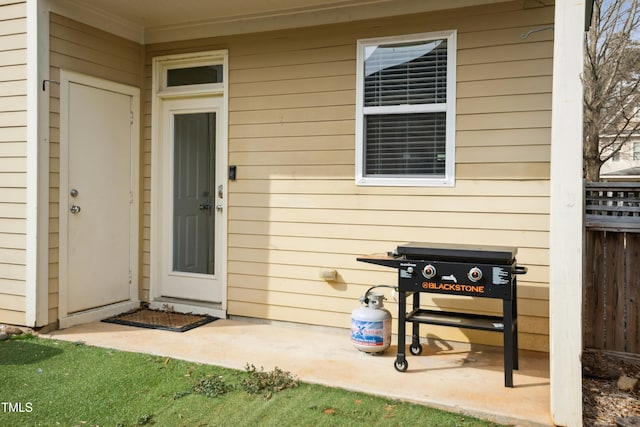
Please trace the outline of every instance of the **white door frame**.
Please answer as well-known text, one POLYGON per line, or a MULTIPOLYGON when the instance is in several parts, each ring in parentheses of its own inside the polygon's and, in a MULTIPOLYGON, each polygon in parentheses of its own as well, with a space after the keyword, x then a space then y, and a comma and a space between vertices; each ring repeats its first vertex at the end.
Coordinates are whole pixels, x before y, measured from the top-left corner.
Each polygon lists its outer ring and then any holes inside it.
POLYGON ((140 126, 138 117, 140 109, 140 92, 139 88, 134 87, 66 70, 60 70, 60 139, 59 236, 59 294, 58 313, 60 328, 66 328, 77 324, 92 322, 126 311, 139 306, 138 291, 139 192, 139 176, 140 126), (69 92, 71 82, 130 96, 132 100, 131 153, 131 175, 130 188, 132 195, 132 202, 130 206, 130 261, 131 277, 129 291, 129 300, 109 305, 75 313, 69 313, 67 305, 68 297, 68 221, 69 211, 66 200, 70 190, 68 182, 69 171, 69 92))
POLYGON ((168 305, 177 311, 207 314, 226 318, 227 300, 227 216, 228 184, 227 180, 228 156, 227 126, 228 122, 228 55, 226 50, 154 57, 153 61, 153 90, 152 105, 151 202, 150 277, 149 300, 151 308, 163 308, 168 305), (211 99, 220 106, 219 126, 216 139, 217 151, 222 154, 217 157, 217 181, 224 186, 224 197, 221 202, 223 212, 215 212, 220 238, 216 256, 220 256, 219 268, 216 274, 220 281, 221 291, 221 301, 214 303, 163 297, 162 292, 163 277, 166 271, 165 246, 172 244, 166 238, 167 221, 172 214, 162 189, 166 187, 166 180, 171 174, 171 143, 164 128, 170 124, 165 123, 164 115, 166 102, 173 99, 194 100, 194 104, 206 103, 206 99, 211 99), (166 85, 166 73, 168 69, 219 64, 223 67, 223 83, 172 87, 166 85))
POLYGON ((174 118, 180 114, 205 113, 214 113, 216 118, 215 135, 215 175, 216 188, 210 188, 212 197, 209 202, 213 205, 208 214, 214 216, 214 253, 214 274, 191 273, 172 271, 174 244, 172 239, 174 205, 172 197, 162 197, 163 206, 160 212, 162 217, 162 243, 153 246, 161 251, 161 276, 154 282, 158 287, 162 297, 169 295, 175 298, 221 303, 221 290, 224 286, 225 279, 223 265, 225 260, 218 253, 222 248, 222 240, 225 230, 225 213, 223 204, 226 200, 226 168, 222 168, 223 159, 226 155, 226 147, 217 143, 222 125, 222 98, 218 96, 204 96, 192 98, 170 98, 163 101, 162 123, 160 128, 162 132, 161 136, 163 169, 161 195, 167 196, 173 193, 174 185, 174 118), (218 188, 222 190, 222 198, 219 197, 218 188), (217 206, 222 206, 222 210, 218 210, 217 206))

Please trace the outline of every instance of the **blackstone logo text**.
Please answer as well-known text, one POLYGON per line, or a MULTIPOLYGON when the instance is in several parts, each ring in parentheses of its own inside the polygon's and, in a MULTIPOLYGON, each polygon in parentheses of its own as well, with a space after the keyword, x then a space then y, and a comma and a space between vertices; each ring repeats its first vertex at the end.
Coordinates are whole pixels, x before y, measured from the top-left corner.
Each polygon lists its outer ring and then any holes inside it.
POLYGON ((22 403, 20 402, 13 403, 11 402, 0 402, 0 409, 2 412, 19 413, 31 413, 33 410, 33 406, 31 402, 22 403))

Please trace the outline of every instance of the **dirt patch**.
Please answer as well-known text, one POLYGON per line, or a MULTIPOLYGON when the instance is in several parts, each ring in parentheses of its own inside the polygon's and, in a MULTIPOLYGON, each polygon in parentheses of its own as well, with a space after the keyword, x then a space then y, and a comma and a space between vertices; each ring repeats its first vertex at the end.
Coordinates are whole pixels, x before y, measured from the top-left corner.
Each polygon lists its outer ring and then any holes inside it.
POLYGON ((605 426, 615 426, 617 419, 625 417, 640 417, 640 390, 637 386, 634 391, 622 391, 618 389, 617 380, 623 375, 633 378, 640 378, 640 356, 635 356, 595 351, 584 351, 583 356, 583 416, 584 426, 600 427, 605 426))

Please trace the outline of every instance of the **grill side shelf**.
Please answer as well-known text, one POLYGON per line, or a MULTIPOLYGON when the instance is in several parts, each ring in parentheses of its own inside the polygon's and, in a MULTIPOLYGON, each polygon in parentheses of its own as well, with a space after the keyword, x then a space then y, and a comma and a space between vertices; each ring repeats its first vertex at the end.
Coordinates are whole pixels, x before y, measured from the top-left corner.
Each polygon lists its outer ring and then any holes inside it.
POLYGON ((371 255, 364 257, 360 257, 356 258, 357 261, 362 262, 379 265, 387 267, 395 268, 399 268, 400 264, 403 260, 402 258, 398 258, 394 257, 384 254, 378 255, 371 255))
POLYGON ((461 328, 490 331, 499 332, 504 332, 504 318, 499 316, 494 316, 442 311, 421 309, 416 309, 407 315, 406 322, 413 322, 443 326, 457 327, 461 328))

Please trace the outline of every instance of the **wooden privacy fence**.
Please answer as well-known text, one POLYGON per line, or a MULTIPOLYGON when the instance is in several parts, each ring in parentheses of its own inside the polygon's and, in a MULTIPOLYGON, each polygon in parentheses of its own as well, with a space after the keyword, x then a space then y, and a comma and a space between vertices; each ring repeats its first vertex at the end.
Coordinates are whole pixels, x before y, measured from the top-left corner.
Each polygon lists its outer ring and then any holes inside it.
POLYGON ((640 353, 640 264, 640 183, 598 183, 585 183, 586 195, 584 285, 584 304, 583 308, 584 330, 584 347, 590 348, 633 353, 640 353))

